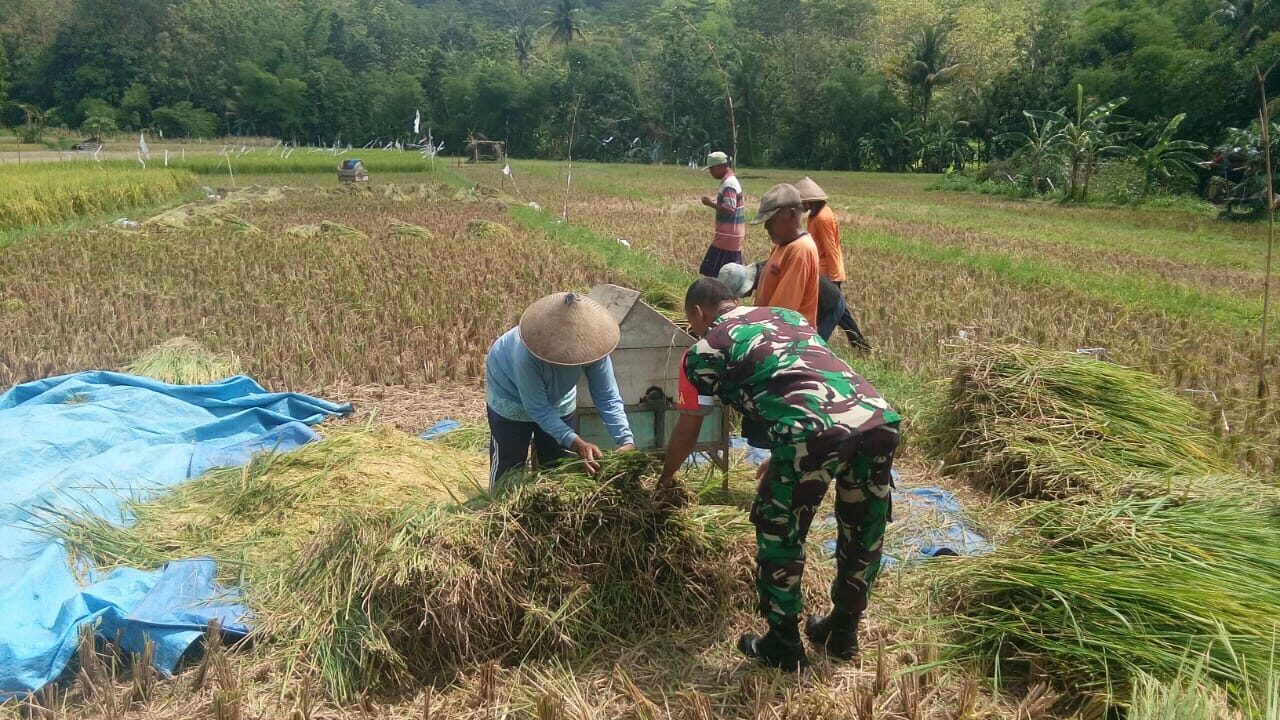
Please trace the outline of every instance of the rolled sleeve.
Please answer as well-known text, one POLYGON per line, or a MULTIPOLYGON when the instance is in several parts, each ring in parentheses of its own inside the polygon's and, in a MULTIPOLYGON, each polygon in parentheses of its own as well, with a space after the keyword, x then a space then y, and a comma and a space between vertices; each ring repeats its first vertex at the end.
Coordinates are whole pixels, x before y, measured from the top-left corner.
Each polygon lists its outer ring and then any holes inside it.
POLYGON ((633 444, 634 438, 624 408, 624 403, 616 382, 611 359, 607 357, 586 367, 586 373, 589 391, 593 401, 602 419, 618 446, 633 444))
POLYGON ((578 434, 560 417, 558 404, 548 397, 546 385, 534 366, 528 363, 519 363, 515 369, 514 376, 521 403, 529 417, 545 432, 557 441, 561 447, 570 448, 578 434))

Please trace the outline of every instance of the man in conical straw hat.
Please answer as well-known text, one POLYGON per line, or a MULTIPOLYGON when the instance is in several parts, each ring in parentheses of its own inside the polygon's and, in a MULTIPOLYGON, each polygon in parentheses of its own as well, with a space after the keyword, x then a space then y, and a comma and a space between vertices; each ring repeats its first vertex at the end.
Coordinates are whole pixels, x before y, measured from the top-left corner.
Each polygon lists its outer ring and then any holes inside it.
POLYGON ((585 374, 591 397, 620 452, 634 449, 633 439, 609 356, 620 341, 620 328, 607 309, 588 297, 562 291, 540 298, 525 310, 518 325, 496 339, 487 356, 487 412, 490 435, 490 492, 499 490, 504 474, 525 467, 531 443, 535 451, 534 467, 544 467, 576 454, 590 471, 595 473, 602 450, 575 432, 578 380, 585 374))
MULTIPOLYGON (((841 289, 846 278, 840 232, 838 221, 828 204, 828 195, 814 180, 806 176, 795 185, 800 194, 807 217, 806 229, 813 238, 818 250, 820 274, 841 289)), ((870 347, 852 314, 846 306, 837 323, 852 346, 866 350, 870 347)))

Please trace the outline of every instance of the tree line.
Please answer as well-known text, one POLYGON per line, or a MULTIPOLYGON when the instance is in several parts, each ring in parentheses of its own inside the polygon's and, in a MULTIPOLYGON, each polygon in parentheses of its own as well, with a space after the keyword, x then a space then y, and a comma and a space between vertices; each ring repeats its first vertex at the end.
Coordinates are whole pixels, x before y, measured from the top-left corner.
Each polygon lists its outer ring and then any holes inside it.
MULTIPOLYGON (((697 0, 254 0, 0 0, 0 123, 30 135, 57 125, 88 134, 148 130, 168 136, 268 135, 303 144, 413 142, 412 119, 420 112, 422 130, 457 152, 470 136, 506 141, 512 155, 563 158, 575 123, 574 157, 614 161, 689 162, 710 148, 737 149, 739 163, 825 169, 941 171, 1026 153, 1027 140, 1048 122, 1063 129, 1078 106, 1094 107, 1121 98, 1128 143, 1147 148, 1178 117, 1177 139, 1216 149, 1256 120, 1258 91, 1252 70, 1280 62, 1280 1, 1266 0, 697 0), (1061 114, 1062 121, 1043 115, 1029 126, 1026 111, 1061 114)), ((1269 88, 1280 96, 1280 71, 1269 88)))

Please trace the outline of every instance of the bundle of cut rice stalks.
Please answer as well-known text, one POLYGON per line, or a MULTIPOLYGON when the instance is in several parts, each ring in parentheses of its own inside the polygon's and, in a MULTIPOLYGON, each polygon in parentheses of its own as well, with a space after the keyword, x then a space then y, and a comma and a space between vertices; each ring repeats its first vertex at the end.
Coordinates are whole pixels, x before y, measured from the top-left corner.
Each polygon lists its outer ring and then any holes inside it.
POLYGON ((1044 675, 1069 691, 1123 705, 1136 696, 1129 679, 1147 677, 1163 682, 1176 681, 1187 666, 1202 662, 1203 685, 1219 688, 1242 707, 1255 706, 1257 691, 1274 692, 1276 659, 1280 644, 1280 506, 1244 496, 1212 499, 1129 499, 1113 503, 1035 503, 1023 517, 1024 540, 987 557, 962 559, 936 567, 944 573, 943 586, 954 610, 951 620, 955 653, 1005 678, 1044 675))
POLYGON ((1064 498, 1080 495, 1156 497, 1170 495, 1213 497, 1225 487, 1240 487, 1246 483, 1214 449, 1204 416, 1193 404, 1167 391, 1154 375, 1086 357, 1024 346, 975 344, 964 351, 942 407, 928 434, 951 473, 1002 493, 1035 497, 1064 498))
POLYGON ((191 338, 178 337, 167 341, 149 350, 123 369, 128 373, 151 378, 172 384, 204 384, 222 380, 242 372, 239 358, 231 354, 213 353, 191 338))
POLYGON ((648 488, 657 469, 654 458, 639 454, 610 457, 599 477, 588 477, 573 467, 536 475, 503 498, 463 492, 482 473, 485 457, 387 431, 340 434, 285 456, 261 458, 247 469, 221 471, 134 509, 138 524, 124 529, 77 517, 63 522, 62 534, 73 549, 102 563, 153 566, 178 556, 213 555, 229 576, 242 575, 245 595, 257 618, 256 641, 285 665, 321 674, 333 699, 343 702, 367 691, 401 691, 446 676, 469 664, 582 651, 656 631, 715 626, 726 621, 725 607, 749 592, 751 536, 744 514, 732 508, 675 508, 655 501, 648 488), (373 472, 381 458, 387 472, 373 472), (363 447, 372 440, 387 447, 363 447))

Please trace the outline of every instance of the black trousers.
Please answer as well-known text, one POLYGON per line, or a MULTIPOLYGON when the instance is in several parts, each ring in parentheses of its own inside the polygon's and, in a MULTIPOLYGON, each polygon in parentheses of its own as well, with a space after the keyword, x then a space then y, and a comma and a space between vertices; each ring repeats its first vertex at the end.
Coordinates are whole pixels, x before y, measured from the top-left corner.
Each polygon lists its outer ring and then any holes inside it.
MULTIPOLYGON (((843 314, 837 323, 837 327, 844 331, 847 339, 852 346, 870 351, 871 347, 862 332, 846 303, 846 306, 843 314)), ((842 289, 843 281, 835 284, 842 289)))
MULTIPOLYGON (((524 469, 528 461, 531 443, 534 449, 533 468, 547 467, 574 455, 568 450, 561 447, 557 441, 545 432, 536 423, 509 420, 487 407, 487 415, 490 434, 490 466, 489 489, 491 493, 498 492, 500 482, 510 471, 524 469)), ((570 427, 577 428, 577 416, 575 411, 562 418, 570 427)))

